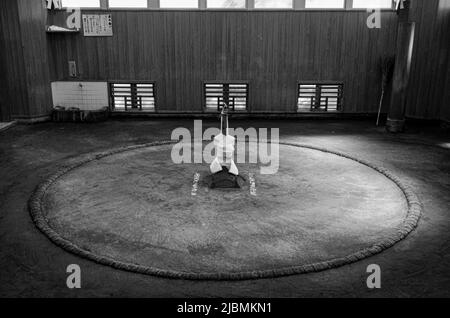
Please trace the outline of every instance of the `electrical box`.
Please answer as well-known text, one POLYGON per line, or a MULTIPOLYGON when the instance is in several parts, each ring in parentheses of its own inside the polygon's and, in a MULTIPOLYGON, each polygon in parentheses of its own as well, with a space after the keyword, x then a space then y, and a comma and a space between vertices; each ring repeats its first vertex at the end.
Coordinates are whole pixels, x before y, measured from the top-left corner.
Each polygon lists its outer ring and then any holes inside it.
POLYGON ((75 61, 69 61, 69 76, 72 78, 74 78, 78 76, 77 71, 77 66, 75 61))

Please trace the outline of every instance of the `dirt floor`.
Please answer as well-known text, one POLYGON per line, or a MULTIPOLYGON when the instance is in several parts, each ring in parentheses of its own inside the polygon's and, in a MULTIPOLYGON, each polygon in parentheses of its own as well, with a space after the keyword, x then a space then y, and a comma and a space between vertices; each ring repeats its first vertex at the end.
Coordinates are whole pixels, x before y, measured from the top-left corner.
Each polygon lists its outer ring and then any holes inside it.
MULTIPOLYGON (((48 123, 29 126, 18 125, 0 133, 0 297, 242 297, 413 297, 450 296, 450 137, 448 132, 437 128, 409 126, 406 133, 397 135, 388 134, 381 128, 375 128, 372 122, 364 121, 301 120, 297 121, 265 120, 251 121, 237 120, 232 122, 233 127, 280 127, 281 141, 307 144, 352 154, 389 170, 413 188, 423 204, 423 216, 417 229, 406 239, 383 253, 360 262, 324 272, 270 279, 229 282, 208 282, 166 279, 130 273, 99 265, 66 252, 52 243, 36 229, 29 216, 27 202, 36 186, 57 169, 76 156, 118 147, 169 139, 173 128, 182 126, 192 128, 193 120, 112 121, 96 124, 62 124, 48 123), (79 264, 82 271, 82 289, 70 291, 66 286, 66 267, 71 264, 79 264), (366 285, 366 267, 371 264, 380 264, 382 272, 382 289, 369 290, 366 285)), ((208 121, 204 126, 215 126, 216 122, 208 121)))

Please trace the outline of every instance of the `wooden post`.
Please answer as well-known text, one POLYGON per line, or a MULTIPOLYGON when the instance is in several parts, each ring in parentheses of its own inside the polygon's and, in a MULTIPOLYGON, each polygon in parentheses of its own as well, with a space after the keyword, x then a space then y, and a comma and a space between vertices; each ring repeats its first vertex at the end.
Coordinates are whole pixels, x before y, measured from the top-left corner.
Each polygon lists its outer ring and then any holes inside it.
POLYGON ((409 1, 407 1, 404 9, 400 10, 399 15, 399 21, 397 33, 397 39, 396 60, 393 78, 391 99, 386 128, 390 132, 400 132, 404 130, 405 120, 406 104, 412 59, 412 57, 414 46, 415 26, 415 22, 409 22, 409 1))

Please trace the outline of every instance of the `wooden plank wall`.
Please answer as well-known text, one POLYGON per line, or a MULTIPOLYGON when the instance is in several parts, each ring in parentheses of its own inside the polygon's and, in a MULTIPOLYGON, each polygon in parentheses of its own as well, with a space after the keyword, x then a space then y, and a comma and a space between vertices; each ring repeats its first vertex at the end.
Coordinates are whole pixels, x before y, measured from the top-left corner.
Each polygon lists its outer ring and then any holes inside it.
POLYGON ((27 87, 29 108, 27 113, 19 117, 32 118, 48 115, 52 107, 51 98, 50 75, 50 69, 51 65, 48 58, 48 45, 45 30, 45 23, 47 15, 47 11, 45 8, 44 1, 17 0, 20 27, 27 87))
MULTIPOLYGON (((79 34, 45 34, 46 13, 43 1, 20 0, 16 1, 0 0, 0 39, 3 48, 1 59, 2 87, 6 88, 0 98, 2 119, 17 118, 29 118, 49 114, 52 105, 50 87, 51 80, 68 80, 68 60, 76 60, 81 74, 79 80, 151 80, 156 82, 159 111, 185 112, 202 110, 202 81, 207 80, 244 80, 250 82, 250 109, 254 112, 288 112, 295 111, 297 80, 332 80, 345 82, 344 111, 350 113, 368 113, 377 111, 380 83, 378 61, 381 56, 395 52, 397 18, 394 12, 382 12, 382 28, 370 30, 366 26, 367 12, 363 11, 127 11, 113 11, 115 36, 111 38, 87 38, 79 34)), ((417 23, 416 43, 407 111, 407 116, 428 119, 450 119, 449 40, 450 0, 412 0, 411 20, 417 23)))
POLYGON ((0 103, 1 113, 0 121, 10 121, 16 115, 27 113, 28 103, 28 97, 26 85, 25 67, 23 61, 23 52, 21 39, 18 9, 16 3, 9 0, 0 0, 0 38, 1 50, 0 69, 1 89, 2 87, 0 103))
POLYGON ((43 1, 16 0, 16 1, 0 0, 1 33, 2 51, 1 66, 2 87, 6 87, 2 96, 2 120, 19 119, 31 119, 48 115, 52 107, 50 81, 50 66, 48 56, 48 45, 45 31, 46 11, 43 1))
POLYGON ((412 5, 409 19, 416 22, 415 47, 413 57, 413 63, 411 71, 410 93, 407 102, 407 115, 411 117, 433 119, 441 119, 450 120, 450 63, 449 59, 450 53, 450 0, 418 0, 410 2, 412 5))
POLYGON ((381 55, 395 53, 395 43, 397 18, 394 12, 382 12, 382 29, 368 29, 366 25, 368 14, 364 11, 233 11, 113 11, 114 37, 106 38, 88 38, 81 35, 53 34, 48 36, 52 64, 51 75, 52 80, 68 80, 68 60, 76 60, 83 80, 151 80, 156 82, 158 107, 160 111, 186 112, 203 110, 202 82, 206 80, 244 80, 250 83, 250 109, 254 112, 295 112, 297 84, 298 80, 324 80, 343 81, 345 85, 345 112, 352 113, 376 112, 379 98, 380 80, 378 61, 381 55))

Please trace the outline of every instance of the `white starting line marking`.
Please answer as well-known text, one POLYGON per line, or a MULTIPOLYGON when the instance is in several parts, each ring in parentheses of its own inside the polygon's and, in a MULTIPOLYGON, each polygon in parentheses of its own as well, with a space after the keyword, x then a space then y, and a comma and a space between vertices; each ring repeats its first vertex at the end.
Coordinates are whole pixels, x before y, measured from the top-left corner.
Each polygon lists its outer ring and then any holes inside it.
POLYGON ((200 179, 200 174, 195 172, 194 177, 192 188, 191 194, 192 196, 196 196, 197 195, 198 187, 198 183, 200 179))
POLYGON ((254 174, 253 173, 249 173, 250 190, 250 193, 252 196, 256 196, 257 195, 256 186, 256 182, 254 176, 254 174))

